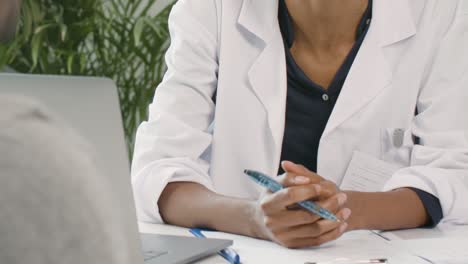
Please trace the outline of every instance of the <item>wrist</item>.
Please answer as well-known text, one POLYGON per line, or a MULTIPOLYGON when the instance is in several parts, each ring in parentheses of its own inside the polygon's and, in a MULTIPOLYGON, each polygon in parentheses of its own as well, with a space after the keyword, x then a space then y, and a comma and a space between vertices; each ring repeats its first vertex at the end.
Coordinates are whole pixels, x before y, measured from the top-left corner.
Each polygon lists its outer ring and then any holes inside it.
POLYGON ((362 210, 363 206, 362 201, 361 203, 359 199, 359 195, 357 192, 349 191, 344 191, 347 195, 347 201, 345 205, 345 207, 350 209, 351 211, 351 215, 349 219, 348 220, 348 226, 347 230, 350 231, 355 230, 366 229, 367 225, 366 224, 366 219, 365 212, 362 210))
POLYGON ((210 222, 210 228, 221 231, 238 234, 251 237, 259 237, 259 230, 255 220, 256 220, 256 201, 253 201, 241 199, 230 199, 230 201, 220 201, 221 203, 213 209, 216 210, 212 213, 213 217, 210 222))
POLYGON ((262 223, 260 223, 261 219, 262 219, 260 211, 258 209, 258 201, 247 201, 245 204, 244 209, 245 223, 247 224, 246 228, 247 236, 258 238, 265 239, 263 227, 262 223))

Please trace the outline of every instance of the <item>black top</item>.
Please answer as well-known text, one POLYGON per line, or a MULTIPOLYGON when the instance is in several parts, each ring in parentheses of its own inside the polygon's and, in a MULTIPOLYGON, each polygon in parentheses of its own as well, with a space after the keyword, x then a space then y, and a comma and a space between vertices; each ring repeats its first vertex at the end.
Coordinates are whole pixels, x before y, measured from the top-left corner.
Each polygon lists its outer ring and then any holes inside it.
MULTIPOLYGON (((296 63, 290 51, 294 41, 294 32, 292 23, 284 0, 280 0, 278 17, 280 27, 285 45, 287 72, 287 84, 288 82, 284 137, 282 147, 281 160, 289 160, 303 165, 312 171, 317 172, 317 157, 320 139, 349 72, 368 31, 372 17, 372 0, 369 0, 369 4, 358 26, 356 34, 356 42, 335 75, 328 89, 325 89, 308 78, 302 70, 296 63)), ((426 192, 412 188, 423 202, 430 219, 429 225, 433 226, 440 222, 442 215, 442 209, 438 198, 426 192)), ((279 174, 285 173, 280 166, 279 174)))

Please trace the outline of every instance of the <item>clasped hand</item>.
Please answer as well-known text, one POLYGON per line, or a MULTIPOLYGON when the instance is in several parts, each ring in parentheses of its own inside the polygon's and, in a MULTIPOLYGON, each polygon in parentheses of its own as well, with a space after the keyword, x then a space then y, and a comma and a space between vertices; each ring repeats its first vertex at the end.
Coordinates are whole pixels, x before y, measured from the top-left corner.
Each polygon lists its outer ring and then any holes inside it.
POLYGON ((278 178, 279 182, 286 188, 276 193, 265 192, 257 202, 255 209, 254 218, 255 232, 258 237, 270 240, 289 248, 300 248, 318 246, 327 242, 335 240, 341 236, 347 229, 348 225, 347 221, 351 214, 351 210, 345 206, 347 198, 346 194, 340 191, 333 182, 328 181, 302 166, 287 161, 282 163, 282 167, 286 173, 278 178), (295 204, 306 200, 311 200, 315 202, 319 205, 335 214, 342 221, 339 222, 323 219, 316 215, 300 208, 295 204))

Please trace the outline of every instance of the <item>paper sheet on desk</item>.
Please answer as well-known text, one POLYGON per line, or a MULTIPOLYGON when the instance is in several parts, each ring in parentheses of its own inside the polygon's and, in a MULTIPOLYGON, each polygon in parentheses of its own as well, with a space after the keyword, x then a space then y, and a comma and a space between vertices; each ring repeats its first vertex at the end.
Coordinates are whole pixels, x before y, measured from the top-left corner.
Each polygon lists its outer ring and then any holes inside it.
POLYGON ((408 250, 414 254, 423 258, 434 264, 468 264, 468 238, 439 238, 437 239, 428 239, 406 240, 402 240, 392 241, 391 243, 396 246, 408 250))
POLYGON ((385 184, 400 167, 396 165, 383 161, 362 152, 355 151, 339 189, 355 191, 372 192, 381 191, 385 184))
MULTIPOLYGON (((388 240, 406 240, 425 239, 448 238, 468 238, 468 225, 457 225, 449 223, 440 223, 437 227, 433 228, 425 228, 411 229, 391 231, 375 231, 381 236, 388 240)), ((467 249, 468 251, 468 244, 467 249)))
POLYGON ((272 263, 302 264, 306 262, 317 261, 331 261, 339 258, 356 259, 388 258, 390 264, 427 264, 418 257, 405 253, 398 249, 395 249, 384 240, 367 231, 356 231, 347 233, 338 240, 318 248, 295 250, 288 249, 271 242, 235 235, 216 232, 204 232, 206 236, 211 238, 230 239, 234 240, 233 247, 240 256, 243 264, 272 263))

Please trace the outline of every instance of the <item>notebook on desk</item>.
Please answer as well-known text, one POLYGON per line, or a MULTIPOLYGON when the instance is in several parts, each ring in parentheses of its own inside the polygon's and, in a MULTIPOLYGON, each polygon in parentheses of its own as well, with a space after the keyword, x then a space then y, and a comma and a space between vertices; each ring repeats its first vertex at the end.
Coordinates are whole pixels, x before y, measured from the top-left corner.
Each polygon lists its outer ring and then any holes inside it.
POLYGON ((123 211, 123 219, 127 230, 121 230, 131 243, 130 254, 136 259, 131 263, 143 263, 141 250, 146 263, 151 264, 164 263, 173 264, 188 263, 212 254, 231 245, 233 241, 220 239, 206 239, 143 234, 139 236, 131 186, 128 154, 125 142, 117 88, 111 80, 102 78, 49 76, 39 75, 9 74, 0 74, 0 94, 9 94, 20 95, 36 99, 56 113, 92 144, 96 152, 98 161, 104 171, 103 175, 112 186, 115 191, 119 206, 123 211))

